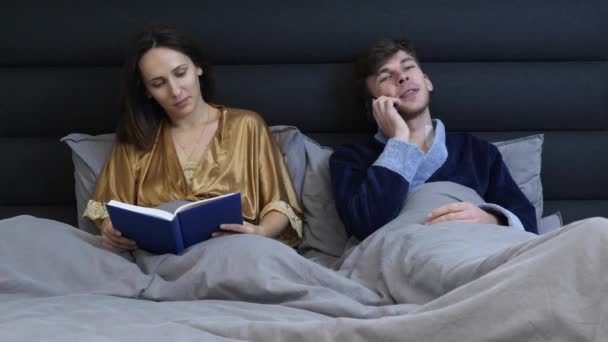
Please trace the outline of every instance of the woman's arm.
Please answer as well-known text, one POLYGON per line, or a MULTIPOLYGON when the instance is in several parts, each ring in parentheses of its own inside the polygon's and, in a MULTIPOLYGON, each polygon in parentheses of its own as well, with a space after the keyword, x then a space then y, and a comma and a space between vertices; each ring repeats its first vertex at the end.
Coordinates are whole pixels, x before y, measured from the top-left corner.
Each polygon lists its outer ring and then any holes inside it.
POLYGON ((289 225, 289 221, 288 216, 276 210, 272 210, 265 215, 262 219, 259 225, 259 234, 265 236, 274 238, 279 236, 289 225))
POLYGON ((243 233, 256 234, 274 238, 293 246, 298 244, 302 235, 302 223, 301 219, 302 211, 288 170, 283 156, 270 131, 261 117, 254 112, 246 118, 249 147, 248 166, 251 174, 256 176, 250 179, 249 189, 253 190, 249 195, 255 199, 255 210, 244 215, 251 223, 247 222, 242 225, 222 225, 220 231, 212 236, 218 236, 233 233, 243 233))
POLYGON ((135 177, 133 167, 133 157, 132 148, 127 145, 119 143, 115 143, 110 156, 97 180, 96 188, 89 201, 83 216, 95 222, 100 231, 101 238, 103 246, 120 251, 132 250, 137 248, 134 241, 124 238, 119 230, 114 227, 109 217, 105 204, 112 199, 119 200, 126 203, 135 203, 135 177))
POLYGON ((135 159, 132 146, 117 142, 113 146, 110 155, 101 173, 97 179, 95 191, 93 193, 82 216, 91 220, 101 229, 102 225, 108 214, 104 204, 113 199, 126 203, 135 204, 136 193, 135 180, 135 171, 133 167, 135 163, 135 159))
POLYGON ((257 224, 262 227, 263 235, 275 238, 292 246, 299 244, 302 236, 302 223, 301 219, 302 211, 291 177, 281 151, 274 139, 268 127, 260 116, 256 115, 255 133, 256 137, 255 142, 258 153, 256 166, 259 184, 259 211, 257 215, 257 224))
POLYGON ((276 210, 272 210, 263 217, 258 226, 245 221, 243 224, 223 224, 219 226, 221 230, 213 233, 212 236, 215 237, 237 233, 254 234, 274 238, 280 236, 289 224, 288 216, 276 210))

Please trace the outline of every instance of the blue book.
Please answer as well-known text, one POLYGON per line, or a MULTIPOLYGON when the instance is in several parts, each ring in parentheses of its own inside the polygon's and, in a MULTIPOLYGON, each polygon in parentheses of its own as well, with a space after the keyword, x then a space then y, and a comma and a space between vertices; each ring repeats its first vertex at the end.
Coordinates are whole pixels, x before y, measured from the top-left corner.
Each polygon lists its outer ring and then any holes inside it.
POLYGON ((164 254, 169 253, 178 254, 190 246, 209 239, 214 231, 218 230, 220 224, 229 223, 242 224, 241 192, 237 192, 194 202, 182 201, 175 201, 164 204, 156 208, 143 207, 112 200, 106 204, 107 209, 113 225, 117 229, 127 238, 135 241, 139 248, 155 254, 164 254))

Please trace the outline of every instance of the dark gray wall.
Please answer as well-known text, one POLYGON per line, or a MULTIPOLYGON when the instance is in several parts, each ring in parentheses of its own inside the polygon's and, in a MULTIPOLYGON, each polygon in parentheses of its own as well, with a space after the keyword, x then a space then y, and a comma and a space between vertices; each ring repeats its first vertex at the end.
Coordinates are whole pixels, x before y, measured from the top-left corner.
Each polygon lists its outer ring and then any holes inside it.
POLYGON ((0 153, 3 157, 0 175, 0 218, 25 213, 75 222, 72 166, 68 149, 57 140, 70 132, 99 133, 113 131, 117 115, 119 72, 126 44, 134 33, 150 23, 168 23, 190 33, 201 43, 215 67, 217 103, 259 111, 269 123, 295 125, 324 143, 333 144, 358 138, 370 132, 352 87, 351 62, 359 51, 380 37, 408 37, 416 43, 423 66, 435 85, 431 112, 445 121, 449 130, 477 132, 493 140, 539 132, 546 133, 542 174, 547 214, 560 209, 566 221, 597 215, 608 216, 608 86, 608 4, 605 0, 585 1, 393 1, 372 1, 309 1, 292 4, 286 1, 199 1, 185 2, 149 1, 136 5, 125 2, 53 2, 53 6, 25 1, 3 4, 0 14, 0 119, 0 153))

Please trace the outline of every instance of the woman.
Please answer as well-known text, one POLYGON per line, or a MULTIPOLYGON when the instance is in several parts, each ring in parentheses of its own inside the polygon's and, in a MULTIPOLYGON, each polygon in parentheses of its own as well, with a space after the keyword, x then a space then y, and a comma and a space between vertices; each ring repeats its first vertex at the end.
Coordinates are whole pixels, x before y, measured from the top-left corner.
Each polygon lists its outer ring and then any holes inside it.
POLYGON ((211 93, 211 71, 195 43, 187 37, 168 27, 158 26, 146 30, 138 35, 128 55, 123 76, 122 116, 117 129, 117 141, 97 183, 96 189, 83 215, 94 221, 100 229, 104 246, 123 251, 137 248, 135 242, 122 236, 108 216, 104 203, 113 199, 142 206, 153 207, 174 200, 197 200, 240 191, 242 196, 244 224, 225 224, 213 236, 238 233, 256 234, 278 239, 292 246, 296 246, 301 237, 301 210, 282 155, 270 136, 268 128, 261 117, 254 112, 211 104, 209 100, 211 93))

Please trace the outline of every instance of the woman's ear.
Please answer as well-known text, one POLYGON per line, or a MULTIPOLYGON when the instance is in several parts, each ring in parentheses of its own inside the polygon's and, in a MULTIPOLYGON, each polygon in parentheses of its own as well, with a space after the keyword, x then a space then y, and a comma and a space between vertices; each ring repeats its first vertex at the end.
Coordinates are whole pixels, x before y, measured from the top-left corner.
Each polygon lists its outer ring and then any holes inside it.
POLYGON ((198 67, 197 68, 197 72, 198 76, 202 76, 203 74, 203 72, 202 68, 198 67))

